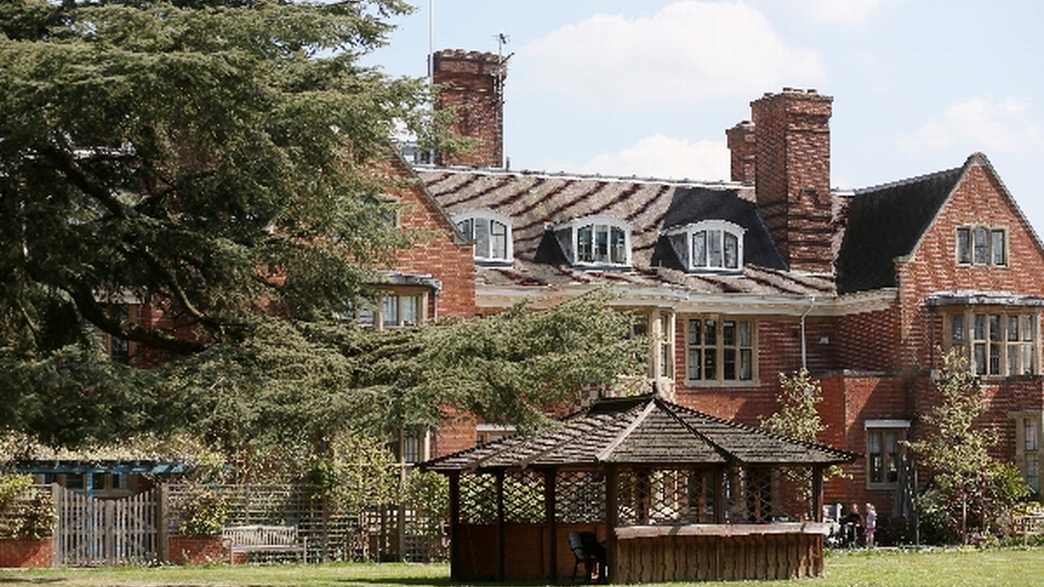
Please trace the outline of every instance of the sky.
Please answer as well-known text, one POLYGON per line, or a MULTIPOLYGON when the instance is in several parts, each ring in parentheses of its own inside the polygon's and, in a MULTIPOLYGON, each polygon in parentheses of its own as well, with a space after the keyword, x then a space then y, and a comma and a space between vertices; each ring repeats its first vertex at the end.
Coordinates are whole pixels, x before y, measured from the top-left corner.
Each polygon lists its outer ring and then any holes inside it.
MULTIPOLYGON (((843 188, 864 187, 958 166, 974 151, 985 152, 1039 233, 1044 229, 1044 187, 1037 179, 1044 155, 1044 1, 821 0, 729 1, 695 0, 435 0, 435 47, 497 51, 496 33, 508 34, 511 56, 506 86, 505 149, 512 168, 712 180, 728 178, 729 166, 724 129, 750 116, 749 102, 766 92, 788 87, 813 88, 835 98, 831 125, 833 185, 843 188)), ((392 75, 425 76, 428 45, 429 0, 413 0, 417 11, 399 19, 389 44, 368 59, 392 75)))

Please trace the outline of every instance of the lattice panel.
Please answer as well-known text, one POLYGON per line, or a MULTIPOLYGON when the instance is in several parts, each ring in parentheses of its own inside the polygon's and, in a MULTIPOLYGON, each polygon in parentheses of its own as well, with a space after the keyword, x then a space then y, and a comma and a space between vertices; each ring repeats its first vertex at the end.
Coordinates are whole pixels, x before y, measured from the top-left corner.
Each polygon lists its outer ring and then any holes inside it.
POLYGON ((496 483, 495 476, 491 474, 463 474, 460 479, 460 522, 466 524, 496 524, 497 514, 496 483))
POLYGON ((735 469, 730 472, 728 477, 729 487, 729 521, 735 523, 766 523, 793 518, 785 510, 781 493, 781 477, 778 471, 765 467, 735 469))
POLYGON ((558 523, 603 523, 606 518, 605 510, 606 492, 606 487, 604 475, 598 472, 582 471, 558 471, 556 479, 556 488, 555 513, 558 523))
POLYGON ((693 523, 712 523, 714 515, 713 479, 709 471, 690 469, 654 469, 650 470, 632 469, 621 471, 619 475, 618 501, 619 507, 618 520, 621 525, 667 525, 693 523))
POLYGON ((519 523, 543 523, 545 516, 545 502, 544 498, 545 486, 544 473, 535 471, 528 470, 520 472, 516 471, 509 472, 504 478, 504 499, 505 521, 519 523))

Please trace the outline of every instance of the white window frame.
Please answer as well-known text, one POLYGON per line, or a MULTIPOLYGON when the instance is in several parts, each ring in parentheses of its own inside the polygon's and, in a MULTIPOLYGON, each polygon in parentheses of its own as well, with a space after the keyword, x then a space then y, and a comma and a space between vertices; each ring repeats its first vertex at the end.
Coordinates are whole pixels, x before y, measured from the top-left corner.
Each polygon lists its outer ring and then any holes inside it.
MULTIPOLYGON (((570 232, 572 257, 569 261, 573 266, 589 268, 616 267, 630 267, 632 263, 632 238, 630 224, 615 217, 603 215, 592 215, 575 219, 569 222, 553 227, 555 232, 568 228, 570 232), (588 226, 607 226, 609 230, 609 260, 605 262, 595 262, 579 261, 578 236, 579 229, 588 226), (625 261, 621 263, 612 262, 612 228, 622 229, 624 236, 624 245, 625 261)), ((592 233, 592 239, 596 238, 592 233)))
POLYGON ((667 236, 684 235, 687 264, 687 271, 698 272, 737 273, 744 270, 744 237, 747 230, 737 224, 727 220, 713 219, 692 223, 666 231, 667 236), (709 260, 709 246, 706 263, 702 265, 696 265, 693 253, 693 237, 700 232, 705 232, 709 234, 710 231, 719 231, 722 236, 722 267, 711 266, 709 260), (726 233, 730 234, 737 239, 737 267, 731 268, 725 266, 724 255, 724 242, 726 233))
MULTIPOLYGON (((678 316, 684 328, 684 354, 685 384, 689 387, 747 387, 759 385, 759 362, 758 321, 754 316, 723 314, 690 314, 678 316), (699 349, 703 351, 713 347, 706 344, 701 335, 701 344, 693 346, 690 336, 690 321, 700 320, 702 329, 707 320, 715 320, 715 342, 713 346, 715 353, 716 374, 714 379, 693 379, 694 370, 690 356, 690 349, 699 349), (751 379, 738 379, 741 369, 740 361, 736 363, 736 379, 724 379, 724 355, 727 349, 739 356, 741 350, 749 350, 751 355, 751 379), (737 322, 736 345, 726 346, 724 340, 724 324, 727 321, 737 322), (751 330, 750 346, 740 346, 738 339, 738 326, 739 322, 749 322, 751 330)), ((702 375, 703 364, 700 367, 702 375)))
MULTIPOLYGON (((376 302, 366 306, 373 314, 373 324, 360 324, 365 328, 372 328, 379 331, 407 327, 415 327, 427 321, 428 292, 424 290, 382 290, 377 298, 376 302), (398 298, 396 310, 397 317, 396 324, 384 324, 384 313, 383 308, 385 299, 390 296, 394 296, 398 298), (418 298, 416 324, 405 324, 404 317, 405 298, 418 298)), ((343 317, 358 321, 358 308, 343 317)))
POLYGON ((455 225, 470 220, 474 223, 478 221, 497 222, 505 226, 506 230, 506 256, 502 258, 492 256, 493 243, 492 234, 492 225, 490 225, 490 237, 485 251, 478 250, 477 242, 471 237, 474 244, 474 258, 479 261, 494 263, 513 263, 513 232, 512 221, 510 217, 489 209, 476 209, 459 213, 453 216, 452 220, 455 225))
POLYGON ((1010 266, 1011 249, 1010 244, 1010 232, 1007 226, 981 224, 960 225, 954 229, 954 257, 958 266, 963 267, 987 267, 1006 268, 1010 266), (977 229, 985 229, 987 237, 986 263, 981 263, 975 260, 975 233, 977 229), (1003 232, 1004 263, 994 263, 993 233, 998 231, 1003 232), (960 233, 963 229, 969 231, 969 244, 970 262, 961 261, 960 250, 960 233))
POLYGON ((1028 376, 1041 374, 1041 345, 1040 312, 1035 308, 1026 308, 970 305, 962 307, 956 311, 943 313, 943 347, 946 352, 959 347, 967 359, 969 368, 974 373, 978 372, 975 351, 976 344, 984 344, 986 349, 985 354, 986 368, 984 373, 979 373, 980 377, 995 378, 1028 376), (1020 330, 1018 340, 1008 340, 1009 319, 1013 317, 1018 318, 1020 330), (985 316, 986 328, 983 338, 976 338, 975 329, 975 320, 977 315, 985 316), (1020 373, 1009 373, 1010 363, 1009 354, 1013 349, 1020 354, 1019 361, 1020 373), (999 372, 990 372, 991 347, 997 347, 999 351, 999 372), (990 316, 1000 316, 1000 333, 995 341, 991 336, 990 316), (955 319, 963 324, 963 339, 958 347, 953 338, 955 319), (1024 372, 1025 347, 1029 347, 1033 363, 1029 375, 1024 372), (1028 316, 1032 331, 1031 340, 1024 338, 1023 321, 1028 316))

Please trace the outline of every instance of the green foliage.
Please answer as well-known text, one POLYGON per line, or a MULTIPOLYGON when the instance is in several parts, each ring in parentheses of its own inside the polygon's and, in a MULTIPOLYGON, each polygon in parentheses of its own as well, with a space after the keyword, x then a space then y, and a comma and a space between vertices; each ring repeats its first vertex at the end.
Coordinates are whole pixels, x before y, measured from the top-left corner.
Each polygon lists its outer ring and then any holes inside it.
POLYGON ((310 479, 314 498, 322 500, 336 510, 356 512, 369 507, 386 506, 396 501, 400 484, 400 467, 381 437, 343 433, 336 436, 330 448, 332 458, 315 457, 310 479))
POLYGON ((1013 506, 1028 497, 1030 491, 1014 467, 996 462, 989 454, 989 449, 997 440, 991 431, 975 427, 974 422, 986 409, 984 394, 977 376, 971 372, 965 358, 955 351, 945 357, 944 366, 935 384, 941 400, 924 416, 922 429, 926 432, 918 439, 907 443, 921 465, 931 476, 930 489, 917 498, 922 520, 938 526, 942 537, 967 543, 976 524, 981 534, 988 535, 1000 529, 1013 506))
POLYGON ((54 507, 49 494, 31 490, 33 479, 30 475, 0 474, 0 539, 40 540, 51 535, 55 519, 54 507))
POLYGON ((191 490, 180 495, 177 500, 172 500, 172 510, 179 521, 179 533, 186 536, 213 536, 221 533, 229 517, 229 505, 226 497, 220 492, 203 485, 194 485, 191 490))

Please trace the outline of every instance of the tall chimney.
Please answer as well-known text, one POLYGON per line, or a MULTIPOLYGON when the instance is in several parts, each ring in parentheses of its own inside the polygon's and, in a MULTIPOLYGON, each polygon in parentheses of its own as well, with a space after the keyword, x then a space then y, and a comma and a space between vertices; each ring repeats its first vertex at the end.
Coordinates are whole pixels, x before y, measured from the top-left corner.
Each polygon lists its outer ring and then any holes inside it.
POLYGON ((833 272, 831 241, 832 207, 830 185, 830 143, 829 122, 832 112, 832 97, 820 95, 814 90, 785 88, 779 93, 768 93, 751 103, 753 123, 756 130, 755 194, 759 210, 776 243, 777 248, 791 269, 819 273, 833 272))
POLYGON ((436 105, 437 109, 453 108, 455 112, 454 130, 457 134, 475 140, 474 144, 469 148, 453 154, 436 154, 436 163, 442 165, 460 165, 480 167, 503 167, 503 82, 506 77, 506 67, 497 54, 449 49, 435 52, 433 58, 433 83, 440 87, 440 94, 436 105))
POLYGON ((746 185, 753 185, 755 180, 755 169, 756 147, 755 127, 753 123, 745 120, 726 130, 727 144, 731 154, 731 181, 740 182, 746 185))

